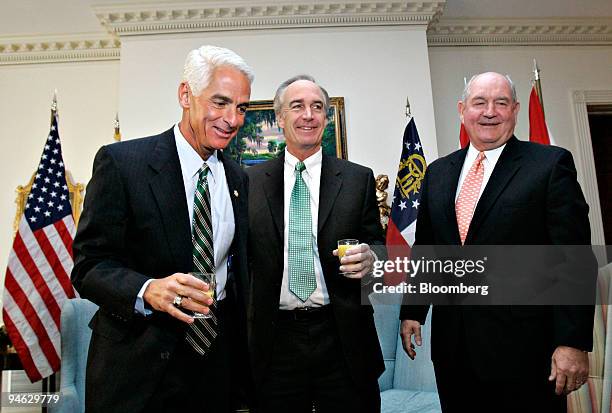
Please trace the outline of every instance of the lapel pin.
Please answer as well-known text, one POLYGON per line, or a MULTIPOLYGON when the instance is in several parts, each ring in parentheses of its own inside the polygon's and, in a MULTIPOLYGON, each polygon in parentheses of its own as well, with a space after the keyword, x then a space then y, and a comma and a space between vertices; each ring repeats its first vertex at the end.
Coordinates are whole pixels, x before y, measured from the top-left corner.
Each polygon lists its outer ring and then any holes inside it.
POLYGON ((240 197, 239 196, 239 194, 237 190, 234 190, 233 193, 236 198, 240 197))

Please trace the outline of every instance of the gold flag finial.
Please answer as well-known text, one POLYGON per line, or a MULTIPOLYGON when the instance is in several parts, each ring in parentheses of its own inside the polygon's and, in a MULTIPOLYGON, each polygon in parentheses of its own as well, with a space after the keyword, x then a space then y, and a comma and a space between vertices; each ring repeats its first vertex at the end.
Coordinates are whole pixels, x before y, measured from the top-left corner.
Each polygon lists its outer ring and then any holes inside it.
POLYGON ((121 137, 120 128, 120 124, 118 114, 117 112, 116 115, 114 122, 114 137, 115 141, 121 141, 122 135, 121 137))
POLYGON ((57 112, 57 89, 55 89, 54 92, 53 98, 51 106, 51 110, 54 112, 57 112))
POLYGON ((58 112, 57 109, 58 105, 57 104, 57 89, 55 89, 51 106, 50 124, 53 124, 55 118, 59 118, 58 112))
POLYGON ((534 86, 536 90, 537 95, 541 105, 543 114, 544 114, 544 107, 541 82, 540 74, 540 70, 537 64, 537 62, 535 58, 533 59, 534 67, 534 71, 533 69, 534 77, 534 86))
POLYGON ((533 60, 534 67, 533 71, 534 73, 534 77, 535 81, 539 81, 540 79, 540 70, 537 64, 537 62, 535 58, 533 60))
POLYGON ((412 116, 411 113, 411 108, 408 96, 406 99, 406 101, 405 114, 408 118, 412 116))

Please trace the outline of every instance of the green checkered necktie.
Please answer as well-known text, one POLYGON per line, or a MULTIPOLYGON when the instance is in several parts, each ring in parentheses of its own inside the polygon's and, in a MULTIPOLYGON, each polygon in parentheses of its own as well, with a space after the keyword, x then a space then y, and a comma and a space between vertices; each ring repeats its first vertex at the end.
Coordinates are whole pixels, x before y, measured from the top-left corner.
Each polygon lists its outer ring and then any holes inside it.
POLYGON ((289 230, 288 253, 289 288, 291 292, 297 296, 301 301, 306 301, 316 288, 316 281, 314 269, 314 263, 312 239, 312 220, 310 206, 310 196, 308 188, 303 180, 302 173, 305 169, 304 162, 298 162, 295 167, 295 183, 291 195, 289 211, 289 230))
MULTIPOLYGON (((215 271, 214 257, 213 234, 210 193, 208 185, 207 176, 210 168, 205 162, 200 169, 194 198, 192 231, 193 259, 193 265, 194 271, 211 273, 215 271)), ((186 340, 196 352, 202 355, 206 354, 218 334, 217 319, 214 312, 216 307, 216 301, 210 307, 212 317, 207 319, 200 318, 196 319, 194 323, 189 325, 186 335, 186 340)))

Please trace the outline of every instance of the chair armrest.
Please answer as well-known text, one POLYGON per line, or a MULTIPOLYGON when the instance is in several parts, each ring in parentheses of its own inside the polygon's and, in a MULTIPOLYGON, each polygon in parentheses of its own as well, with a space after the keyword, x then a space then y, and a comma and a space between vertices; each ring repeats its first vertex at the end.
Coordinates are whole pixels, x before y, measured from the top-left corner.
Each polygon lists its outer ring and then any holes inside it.
POLYGON ((72 385, 60 389, 60 396, 58 404, 49 404, 49 413, 82 413, 79 408, 79 398, 76 391, 76 387, 72 385))

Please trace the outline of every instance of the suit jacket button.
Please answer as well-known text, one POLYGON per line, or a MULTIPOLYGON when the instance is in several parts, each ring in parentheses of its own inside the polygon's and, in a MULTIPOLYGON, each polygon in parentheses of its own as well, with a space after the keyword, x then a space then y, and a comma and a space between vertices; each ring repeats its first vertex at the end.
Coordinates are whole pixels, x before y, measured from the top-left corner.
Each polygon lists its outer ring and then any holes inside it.
POLYGON ((170 352, 166 351, 160 354, 162 360, 169 360, 170 356, 170 352))

